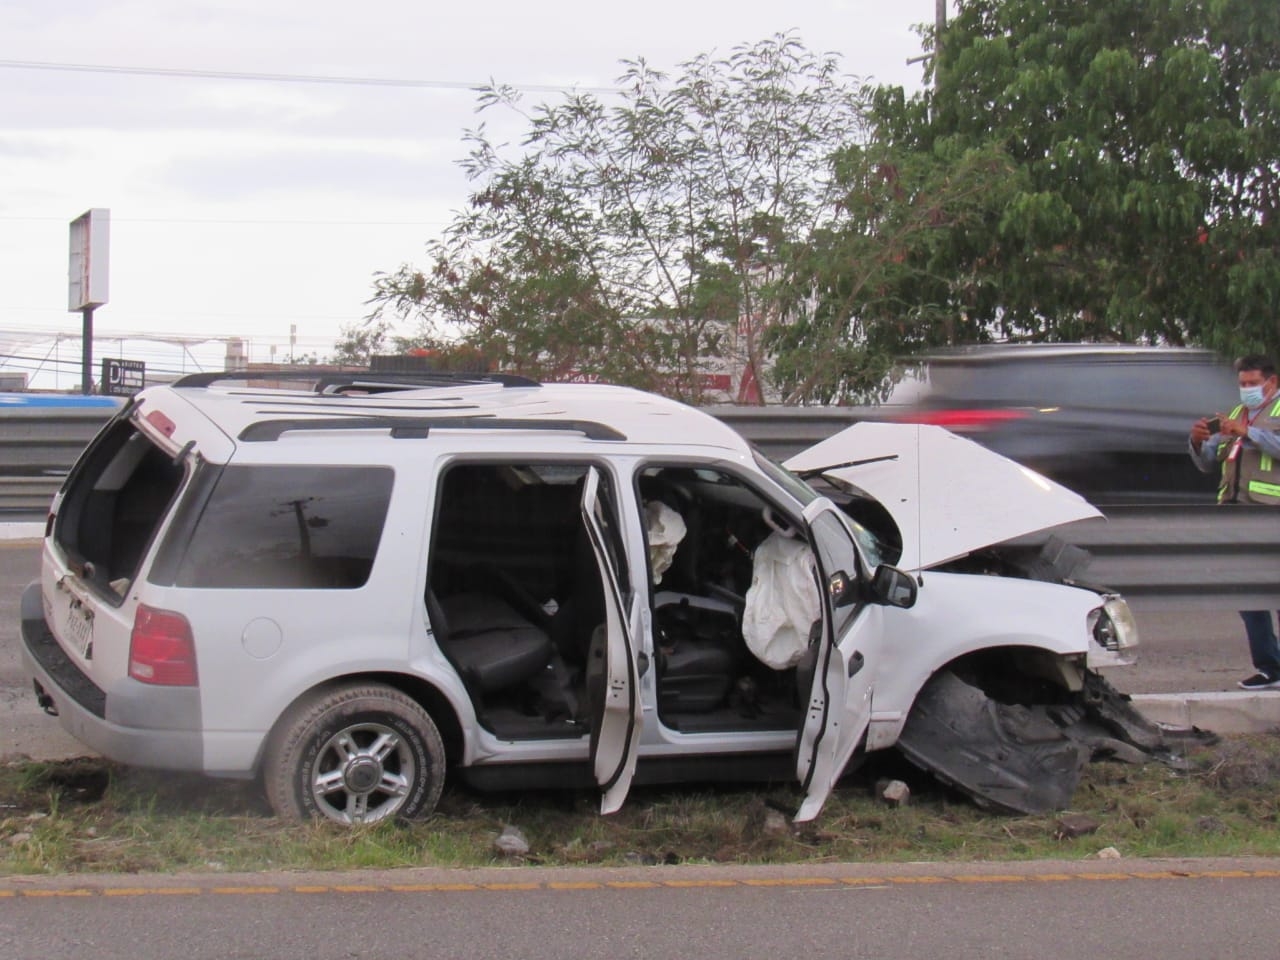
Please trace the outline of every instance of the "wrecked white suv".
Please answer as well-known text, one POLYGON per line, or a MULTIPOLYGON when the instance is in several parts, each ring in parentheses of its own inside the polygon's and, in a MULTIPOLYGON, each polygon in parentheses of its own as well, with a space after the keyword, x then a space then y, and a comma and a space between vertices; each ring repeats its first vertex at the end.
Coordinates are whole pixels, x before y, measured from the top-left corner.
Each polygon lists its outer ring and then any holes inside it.
POLYGON ((278 814, 353 822, 430 814, 448 772, 480 788, 599 786, 604 813, 620 807, 632 782, 795 779, 803 796, 796 819, 814 818, 852 758, 891 746, 987 805, 1012 810, 1048 809, 1068 802, 1088 752, 1071 728, 1111 694, 1092 669, 1127 661, 1137 637, 1121 598, 1062 582, 1056 555, 983 552, 990 545, 1097 513, 1077 495, 937 427, 859 424, 778 467, 715 418, 661 397, 603 385, 542 385, 512 377, 404 381, 379 375, 339 376, 297 387, 256 385, 237 374, 199 375, 142 391, 90 443, 54 499, 47 522, 40 578, 22 596, 23 655, 41 704, 84 744, 121 763, 242 778, 260 777, 278 814))

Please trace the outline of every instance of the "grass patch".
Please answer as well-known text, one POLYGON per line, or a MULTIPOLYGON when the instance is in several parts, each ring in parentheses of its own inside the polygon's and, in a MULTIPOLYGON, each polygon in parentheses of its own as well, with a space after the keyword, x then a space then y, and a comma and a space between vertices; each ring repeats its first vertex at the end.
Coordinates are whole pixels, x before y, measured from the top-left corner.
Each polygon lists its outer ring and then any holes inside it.
POLYGON ((478 866, 504 862, 492 842, 506 824, 520 827, 532 849, 521 862, 534 864, 783 863, 842 861, 1084 859, 1109 846, 1130 857, 1280 856, 1280 735, 1234 737, 1191 752, 1185 773, 1160 765, 1090 764, 1074 800, 1071 816, 1008 817, 984 812, 889 756, 847 778, 816 822, 793 829, 778 814, 791 814, 800 798, 792 787, 637 788, 622 811, 605 819, 595 813, 595 795, 582 791, 483 796, 460 787, 448 788, 435 815, 421 824, 385 823, 350 830, 323 822, 295 823, 274 819, 254 784, 134 770, 91 759, 54 763, 20 762, 0 769, 0 874, 391 868, 410 866, 478 866), (900 777, 913 789, 910 804, 893 809, 875 798, 872 784, 882 776, 900 777))

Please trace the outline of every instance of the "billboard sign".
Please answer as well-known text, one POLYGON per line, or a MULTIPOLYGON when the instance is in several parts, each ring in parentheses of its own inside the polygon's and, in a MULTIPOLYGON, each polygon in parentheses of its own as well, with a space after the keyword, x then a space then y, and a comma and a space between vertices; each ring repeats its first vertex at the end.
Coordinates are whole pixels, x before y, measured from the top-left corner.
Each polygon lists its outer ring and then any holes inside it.
POLYGON ((109 234, 110 211, 104 208, 92 208, 70 223, 69 295, 68 312, 78 312, 104 305, 108 300, 109 234))
POLYGON ((110 396, 131 396, 145 387, 145 363, 140 361, 112 358, 103 358, 99 393, 110 396))

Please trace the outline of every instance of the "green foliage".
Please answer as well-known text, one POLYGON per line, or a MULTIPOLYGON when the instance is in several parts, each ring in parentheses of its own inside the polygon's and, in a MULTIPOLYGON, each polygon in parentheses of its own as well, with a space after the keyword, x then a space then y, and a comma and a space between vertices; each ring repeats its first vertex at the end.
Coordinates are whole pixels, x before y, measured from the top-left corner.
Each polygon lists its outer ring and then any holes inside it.
POLYGON ((958 14, 940 39, 929 69, 936 86, 911 98, 896 88, 871 89, 840 73, 836 57, 809 53, 787 34, 735 50, 726 59, 696 56, 669 78, 640 60, 626 62, 617 99, 578 94, 527 108, 511 89, 490 88, 480 108, 524 129, 514 148, 481 126, 469 134, 465 168, 474 186, 466 208, 428 249, 428 262, 377 277, 370 324, 349 331, 340 356, 366 356, 390 337, 390 318, 414 320, 418 329, 398 346, 466 344, 502 368, 546 379, 601 379, 655 389, 695 403, 706 396, 707 374, 742 372, 792 403, 866 401, 883 397, 892 360, 930 346, 998 338, 1202 343, 1229 354, 1262 349, 1280 353, 1280 4, 1258 0, 958 0, 958 14))
POLYGON ((790 279, 789 252, 817 225, 833 218, 838 192, 827 171, 830 156, 865 127, 866 95, 861 85, 840 74, 835 57, 809 54, 791 37, 781 35, 717 59, 704 55, 684 63, 673 80, 639 60, 626 62, 617 103, 578 93, 525 110, 515 92, 495 87, 484 92, 480 105, 526 124, 518 155, 512 157, 481 128, 468 134, 470 153, 462 165, 475 186, 467 208, 430 247, 426 271, 408 266, 377 279, 375 316, 414 317, 424 339, 463 338, 506 369, 549 379, 578 377, 634 384, 697 402, 704 392, 705 375, 745 366, 760 374, 765 333, 783 320, 778 289, 790 279))
POLYGON ((1280 80, 1280 5, 1262 0, 961 0, 934 64, 936 88, 909 100, 886 90, 876 98, 880 134, 889 144, 942 157, 977 148, 1003 151, 1015 166, 1021 183, 976 226, 971 223, 937 268, 952 278, 951 307, 989 334, 1042 339, 1110 339, 1205 343, 1228 353, 1280 347, 1280 80))
POLYGON ((796 256, 789 323, 774 328, 769 343, 775 354, 775 378, 790 401, 844 402, 882 399, 889 388, 888 374, 895 360, 923 348, 975 338, 980 333, 953 309, 953 294, 977 296, 976 281, 966 290, 947 272, 957 246, 964 246, 992 206, 1004 201, 1017 182, 1015 171, 1000 149, 974 148, 943 157, 874 145, 848 148, 837 157, 836 176, 845 191, 840 220, 813 234, 796 256))

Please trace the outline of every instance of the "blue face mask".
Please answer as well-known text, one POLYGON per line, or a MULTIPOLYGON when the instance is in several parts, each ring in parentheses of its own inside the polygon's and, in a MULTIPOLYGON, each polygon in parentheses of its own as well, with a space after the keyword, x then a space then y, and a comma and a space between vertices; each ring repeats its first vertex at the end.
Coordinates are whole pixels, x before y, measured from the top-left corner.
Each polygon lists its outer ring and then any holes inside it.
POLYGON ((1247 408, 1255 408, 1261 405, 1264 401, 1264 387, 1260 385, 1255 386, 1241 387, 1239 389, 1241 401, 1247 408))

